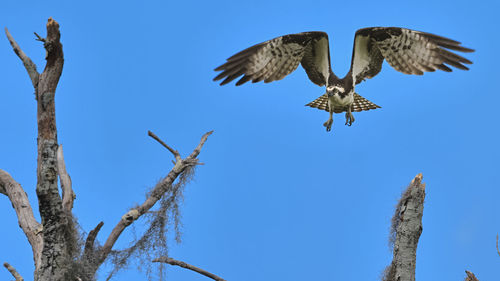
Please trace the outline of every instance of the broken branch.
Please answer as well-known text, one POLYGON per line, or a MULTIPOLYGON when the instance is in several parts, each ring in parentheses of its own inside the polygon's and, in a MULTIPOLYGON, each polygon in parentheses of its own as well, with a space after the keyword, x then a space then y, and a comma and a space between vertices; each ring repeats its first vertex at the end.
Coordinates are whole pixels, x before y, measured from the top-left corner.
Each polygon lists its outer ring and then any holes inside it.
POLYGON ((173 154, 177 161, 181 160, 181 157, 178 151, 173 149, 164 142, 156 135, 153 132, 149 131, 148 130, 148 135, 160 143, 160 144, 166 148, 173 154))
POLYGON ((36 40, 41 42, 45 42, 45 39, 43 38, 35 32, 34 33, 37 38, 36 40))
POLYGON ((416 253, 418 241, 422 231, 422 225, 423 207, 425 196, 425 185, 422 181, 422 174, 418 174, 412 181, 409 186, 404 192, 397 205, 392 222, 391 230, 392 232, 390 241, 393 242, 393 261, 386 270, 383 280, 415 280, 416 253))
POLYGON ((224 279, 214 274, 197 267, 186 263, 181 261, 166 257, 161 257, 154 260, 152 261, 155 262, 159 262, 166 263, 172 265, 178 266, 191 270, 208 277, 217 281, 225 281, 224 279))
POLYGON ((98 234, 104 223, 101 221, 94 229, 90 231, 86 240, 85 245, 84 252, 84 256, 89 257, 93 254, 95 240, 98 234))
POLYGON ((463 281, 479 281, 472 272, 466 270, 465 273, 466 271, 467 276, 465 280, 463 281))
POLYGON ((24 279, 17 271, 14 267, 9 264, 9 263, 6 262, 3 264, 6 269, 12 274, 16 281, 24 281, 24 279))

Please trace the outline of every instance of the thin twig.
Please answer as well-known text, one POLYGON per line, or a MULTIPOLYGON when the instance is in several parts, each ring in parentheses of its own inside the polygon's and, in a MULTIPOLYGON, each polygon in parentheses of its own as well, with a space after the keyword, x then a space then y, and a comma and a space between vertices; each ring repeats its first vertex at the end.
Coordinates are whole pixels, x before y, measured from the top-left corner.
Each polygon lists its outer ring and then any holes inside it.
POLYGON ((6 262, 3 264, 6 269, 12 274, 16 281, 24 281, 24 279, 17 271, 14 267, 9 264, 9 263, 6 262))
POLYGON ((34 39, 38 41, 45 42, 46 41, 45 38, 43 38, 35 32, 34 33, 37 38, 38 39, 34 39))
POLYGON ((40 75, 37 70, 36 64, 25 54, 14 39, 10 33, 7 28, 5 28, 5 32, 8 39, 13 49, 16 54, 22 61, 27 71, 32 82, 33 87, 37 87, 39 79, 39 75, 40 75))
POLYGON ((72 188, 72 182, 70 177, 66 169, 63 152, 63 146, 59 145, 57 152, 57 169, 59 176, 61 185, 62 193, 62 202, 63 208, 67 211, 71 211, 73 207, 74 200, 76 196, 72 188))
POLYGON ((160 143, 160 144, 166 148, 173 154, 177 161, 181 159, 181 157, 178 151, 173 149, 164 142, 156 135, 153 132, 149 131, 148 130, 148 135, 160 143))
POLYGON ((206 276, 217 281, 224 281, 226 280, 214 274, 194 266, 181 261, 166 257, 161 257, 154 260, 152 261, 155 262, 159 262, 168 263, 168 264, 182 267, 196 272, 206 276))

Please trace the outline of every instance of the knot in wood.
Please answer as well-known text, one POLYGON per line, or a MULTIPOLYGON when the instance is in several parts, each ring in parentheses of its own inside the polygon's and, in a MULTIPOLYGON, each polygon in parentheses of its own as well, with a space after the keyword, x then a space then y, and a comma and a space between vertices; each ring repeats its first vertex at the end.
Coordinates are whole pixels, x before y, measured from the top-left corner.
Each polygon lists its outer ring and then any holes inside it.
POLYGON ((123 217, 122 215, 122 220, 128 225, 129 225, 139 217, 139 211, 135 209, 128 211, 123 217))

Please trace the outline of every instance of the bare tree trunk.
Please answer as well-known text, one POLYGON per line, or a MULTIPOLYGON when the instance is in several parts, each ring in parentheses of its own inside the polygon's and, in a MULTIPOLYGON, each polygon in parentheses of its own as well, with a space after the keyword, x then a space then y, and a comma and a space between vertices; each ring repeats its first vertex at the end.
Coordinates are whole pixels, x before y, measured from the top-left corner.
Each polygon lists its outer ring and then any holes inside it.
POLYGON ((46 52, 46 67, 40 75, 36 69, 36 65, 25 55, 6 29, 6 34, 15 52, 19 56, 28 72, 35 90, 35 96, 37 103, 37 116, 38 134, 37 143, 38 147, 37 168, 37 182, 36 189, 42 223, 41 233, 43 244, 40 261, 35 258, 35 280, 67 280, 68 263, 72 260, 72 255, 75 248, 75 233, 70 211, 63 211, 62 202, 57 183, 58 171, 57 152, 58 148, 54 98, 58 82, 62 72, 64 61, 62 46, 60 39, 59 24, 50 17, 47 23, 47 38, 42 38, 36 34, 39 41, 43 41, 46 52))
POLYGON ((47 25, 47 39, 41 39, 47 52, 46 58, 47 62, 44 70, 40 76, 38 83, 35 87, 35 93, 37 101, 38 145, 37 185, 36 190, 38 198, 40 214, 42 219, 44 246, 42 253, 42 262, 35 275, 35 280, 67 280, 68 265, 71 261, 76 240, 72 231, 71 213, 63 210, 62 202, 57 183, 58 172, 57 165, 57 153, 58 147, 55 114, 55 91, 62 72, 64 61, 58 23, 49 18, 47 25))
MULTIPOLYGON (((17 214, 19 223, 32 247, 35 264, 35 281, 80 280, 93 280, 97 270, 110 254, 115 243, 123 231, 136 220, 148 212, 160 199, 168 195, 166 208, 175 208, 184 185, 175 182, 179 177, 181 182, 185 182, 187 174, 193 171, 193 167, 200 164, 197 157, 211 132, 204 134, 199 144, 189 156, 182 158, 178 152, 167 145, 150 131, 149 135, 166 147, 175 157, 174 166, 165 178, 152 189, 149 196, 140 206, 129 211, 120 219, 102 247, 95 247, 95 241, 103 222, 90 232, 83 249, 78 249, 76 225, 71 214, 75 197, 72 187, 71 179, 66 170, 62 147, 58 145, 55 112, 55 92, 63 69, 64 59, 58 23, 51 18, 47 21, 47 37, 43 38, 35 33, 39 41, 43 42, 46 50, 46 67, 40 75, 36 66, 28 56, 21 49, 7 29, 5 31, 13 50, 23 63, 28 73, 35 91, 35 96, 37 103, 38 146, 37 169, 37 184, 36 189, 42 223, 38 223, 34 217, 29 201, 22 187, 6 172, 0 169, 0 193, 8 196, 17 214), (61 183, 62 197, 59 191, 57 181, 58 175, 61 183), (76 256, 82 250, 82 256, 76 256)), ((5 266, 18 281, 23 277, 9 264, 5 262, 5 266)))
MULTIPOLYGON (((26 194, 21 185, 12 178, 6 171, 0 170, 0 193, 8 197, 17 214, 19 224, 32 247, 35 269, 35 281, 82 280, 93 280, 97 269, 112 253, 114 245, 124 230, 136 220, 148 213, 157 202, 166 198, 166 204, 163 211, 176 206, 179 194, 182 194, 182 184, 194 166, 201 164, 197 157, 211 132, 204 134, 198 145, 189 156, 182 158, 179 152, 170 147, 151 132, 148 134, 171 152, 175 158, 174 165, 165 178, 153 187, 145 201, 123 215, 107 238, 102 247, 95 247, 95 241, 104 222, 99 223, 89 234, 80 257, 76 256, 79 252, 77 246, 77 233, 71 213, 75 196, 70 178, 66 170, 62 148, 58 145, 55 112, 55 91, 63 69, 64 59, 58 23, 50 17, 47 23, 47 38, 42 38, 35 33, 39 40, 45 44, 47 65, 40 75, 35 65, 17 44, 6 28, 6 34, 14 51, 22 61, 29 75, 34 88, 37 104, 38 146, 37 169, 37 182, 36 189, 42 223, 37 222, 26 194), (58 175, 61 181, 62 197, 59 191, 57 181, 58 175)), ((392 239, 394 250, 394 257, 383 278, 384 281, 415 281, 416 251, 422 228, 423 205, 425 197, 425 186, 422 182, 422 174, 414 178, 398 203, 392 222, 392 239)), ((153 261, 180 266, 197 272, 215 280, 225 280, 215 275, 192 265, 166 257, 161 257, 153 261)), ((21 274, 10 264, 4 262, 4 266, 16 280, 23 280, 21 274)), ((466 281, 478 281, 473 273, 466 271, 466 281)), ((500 254, 497 236, 497 253, 500 254)))
POLYGON ((422 178, 422 174, 418 174, 412 181, 409 186, 403 194, 397 205, 395 213, 392 219, 391 234, 391 241, 393 245, 394 254, 392 263, 386 270, 383 281, 415 281, 416 252, 419 239, 422 232, 422 227, 423 205, 425 197, 425 184, 421 182, 422 178))

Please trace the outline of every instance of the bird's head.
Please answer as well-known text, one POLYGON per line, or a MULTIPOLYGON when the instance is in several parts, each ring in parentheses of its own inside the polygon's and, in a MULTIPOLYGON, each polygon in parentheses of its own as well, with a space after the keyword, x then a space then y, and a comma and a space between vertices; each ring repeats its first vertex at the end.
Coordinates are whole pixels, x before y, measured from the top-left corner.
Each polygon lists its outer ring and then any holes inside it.
POLYGON ((341 94, 345 93, 345 88, 343 86, 339 85, 331 85, 327 87, 327 95, 330 96, 337 94, 341 94))

